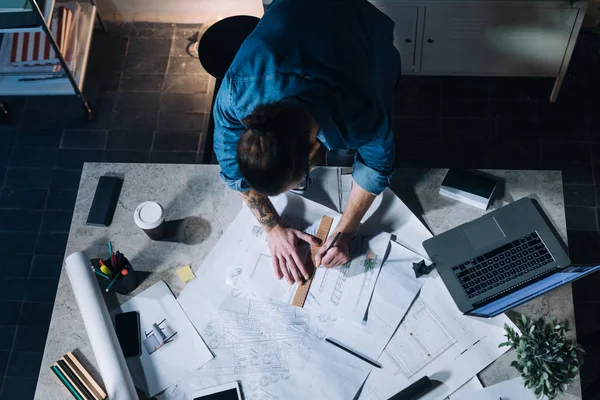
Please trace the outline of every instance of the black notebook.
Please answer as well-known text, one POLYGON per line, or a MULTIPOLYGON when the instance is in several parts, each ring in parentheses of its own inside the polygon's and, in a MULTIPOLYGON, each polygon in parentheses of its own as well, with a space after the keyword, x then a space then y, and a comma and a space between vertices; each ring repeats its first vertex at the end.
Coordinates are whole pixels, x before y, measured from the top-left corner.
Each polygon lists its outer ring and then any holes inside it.
POLYGON ((440 190, 440 194, 445 196, 465 203, 483 209, 487 209, 492 199, 493 194, 498 184, 498 180, 492 177, 487 176, 477 172, 458 169, 450 169, 443 181, 440 190))

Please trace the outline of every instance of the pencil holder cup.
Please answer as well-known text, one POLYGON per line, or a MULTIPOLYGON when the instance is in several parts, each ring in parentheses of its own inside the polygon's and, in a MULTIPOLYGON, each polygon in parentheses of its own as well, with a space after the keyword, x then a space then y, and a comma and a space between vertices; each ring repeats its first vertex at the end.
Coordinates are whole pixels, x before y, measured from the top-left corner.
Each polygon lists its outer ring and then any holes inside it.
MULTIPOLYGON (((113 291, 120 294, 127 294, 133 291, 138 285, 136 273, 127 258, 123 256, 119 261, 117 268, 113 269, 118 272, 113 272, 109 279, 101 278, 98 279, 99 284, 102 291, 113 291)), ((110 259, 104 260, 104 264, 109 270, 113 271, 112 260, 110 259)), ((100 269, 99 261, 97 258, 96 260, 92 260, 92 265, 100 269)))

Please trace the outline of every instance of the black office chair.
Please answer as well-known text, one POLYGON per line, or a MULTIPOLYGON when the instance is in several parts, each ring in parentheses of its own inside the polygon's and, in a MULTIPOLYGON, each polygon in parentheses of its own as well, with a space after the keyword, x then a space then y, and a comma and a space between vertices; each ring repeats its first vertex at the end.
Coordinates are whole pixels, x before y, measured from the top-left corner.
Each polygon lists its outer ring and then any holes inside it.
MULTIPOLYGON (((222 80, 230 66, 241 45, 250 33, 254 30, 260 19, 256 17, 241 15, 226 18, 212 25, 202 36, 198 45, 198 56, 201 64, 206 71, 212 76, 216 78, 216 83, 212 103, 214 106, 214 101, 222 80)), ((210 163, 213 159, 213 145, 214 123, 211 104, 211 109, 207 137, 203 151, 202 163, 210 163)))

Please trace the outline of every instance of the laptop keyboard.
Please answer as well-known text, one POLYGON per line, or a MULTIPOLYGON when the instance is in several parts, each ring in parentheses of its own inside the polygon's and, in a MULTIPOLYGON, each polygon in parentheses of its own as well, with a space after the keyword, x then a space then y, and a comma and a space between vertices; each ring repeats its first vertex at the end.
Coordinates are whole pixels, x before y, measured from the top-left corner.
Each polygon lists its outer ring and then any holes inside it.
POLYGON ((536 231, 501 247, 466 262, 453 267, 453 271, 467 294, 471 298, 478 296, 498 286, 516 279, 521 276, 555 261, 536 231))

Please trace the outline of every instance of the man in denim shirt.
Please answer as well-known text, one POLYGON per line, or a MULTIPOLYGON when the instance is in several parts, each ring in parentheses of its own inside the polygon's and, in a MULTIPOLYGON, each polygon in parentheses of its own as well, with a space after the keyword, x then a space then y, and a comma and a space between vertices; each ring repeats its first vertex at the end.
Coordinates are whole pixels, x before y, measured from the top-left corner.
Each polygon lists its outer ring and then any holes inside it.
POLYGON ((284 225, 267 196, 282 193, 296 186, 316 160, 321 146, 327 149, 356 149, 353 175, 354 183, 348 204, 335 231, 323 245, 315 260, 317 266, 335 267, 349 261, 348 241, 354 234, 362 218, 376 196, 388 186, 394 160, 394 143, 391 125, 390 104, 400 72, 400 57, 393 45, 394 22, 365 0, 275 0, 258 25, 242 45, 223 80, 214 105, 215 132, 214 149, 222 169, 221 175, 228 186, 240 193, 267 233, 276 278, 299 282, 310 277, 297 252, 298 239, 316 244, 315 238, 284 225), (331 250, 326 250, 338 231, 340 237, 331 250))

